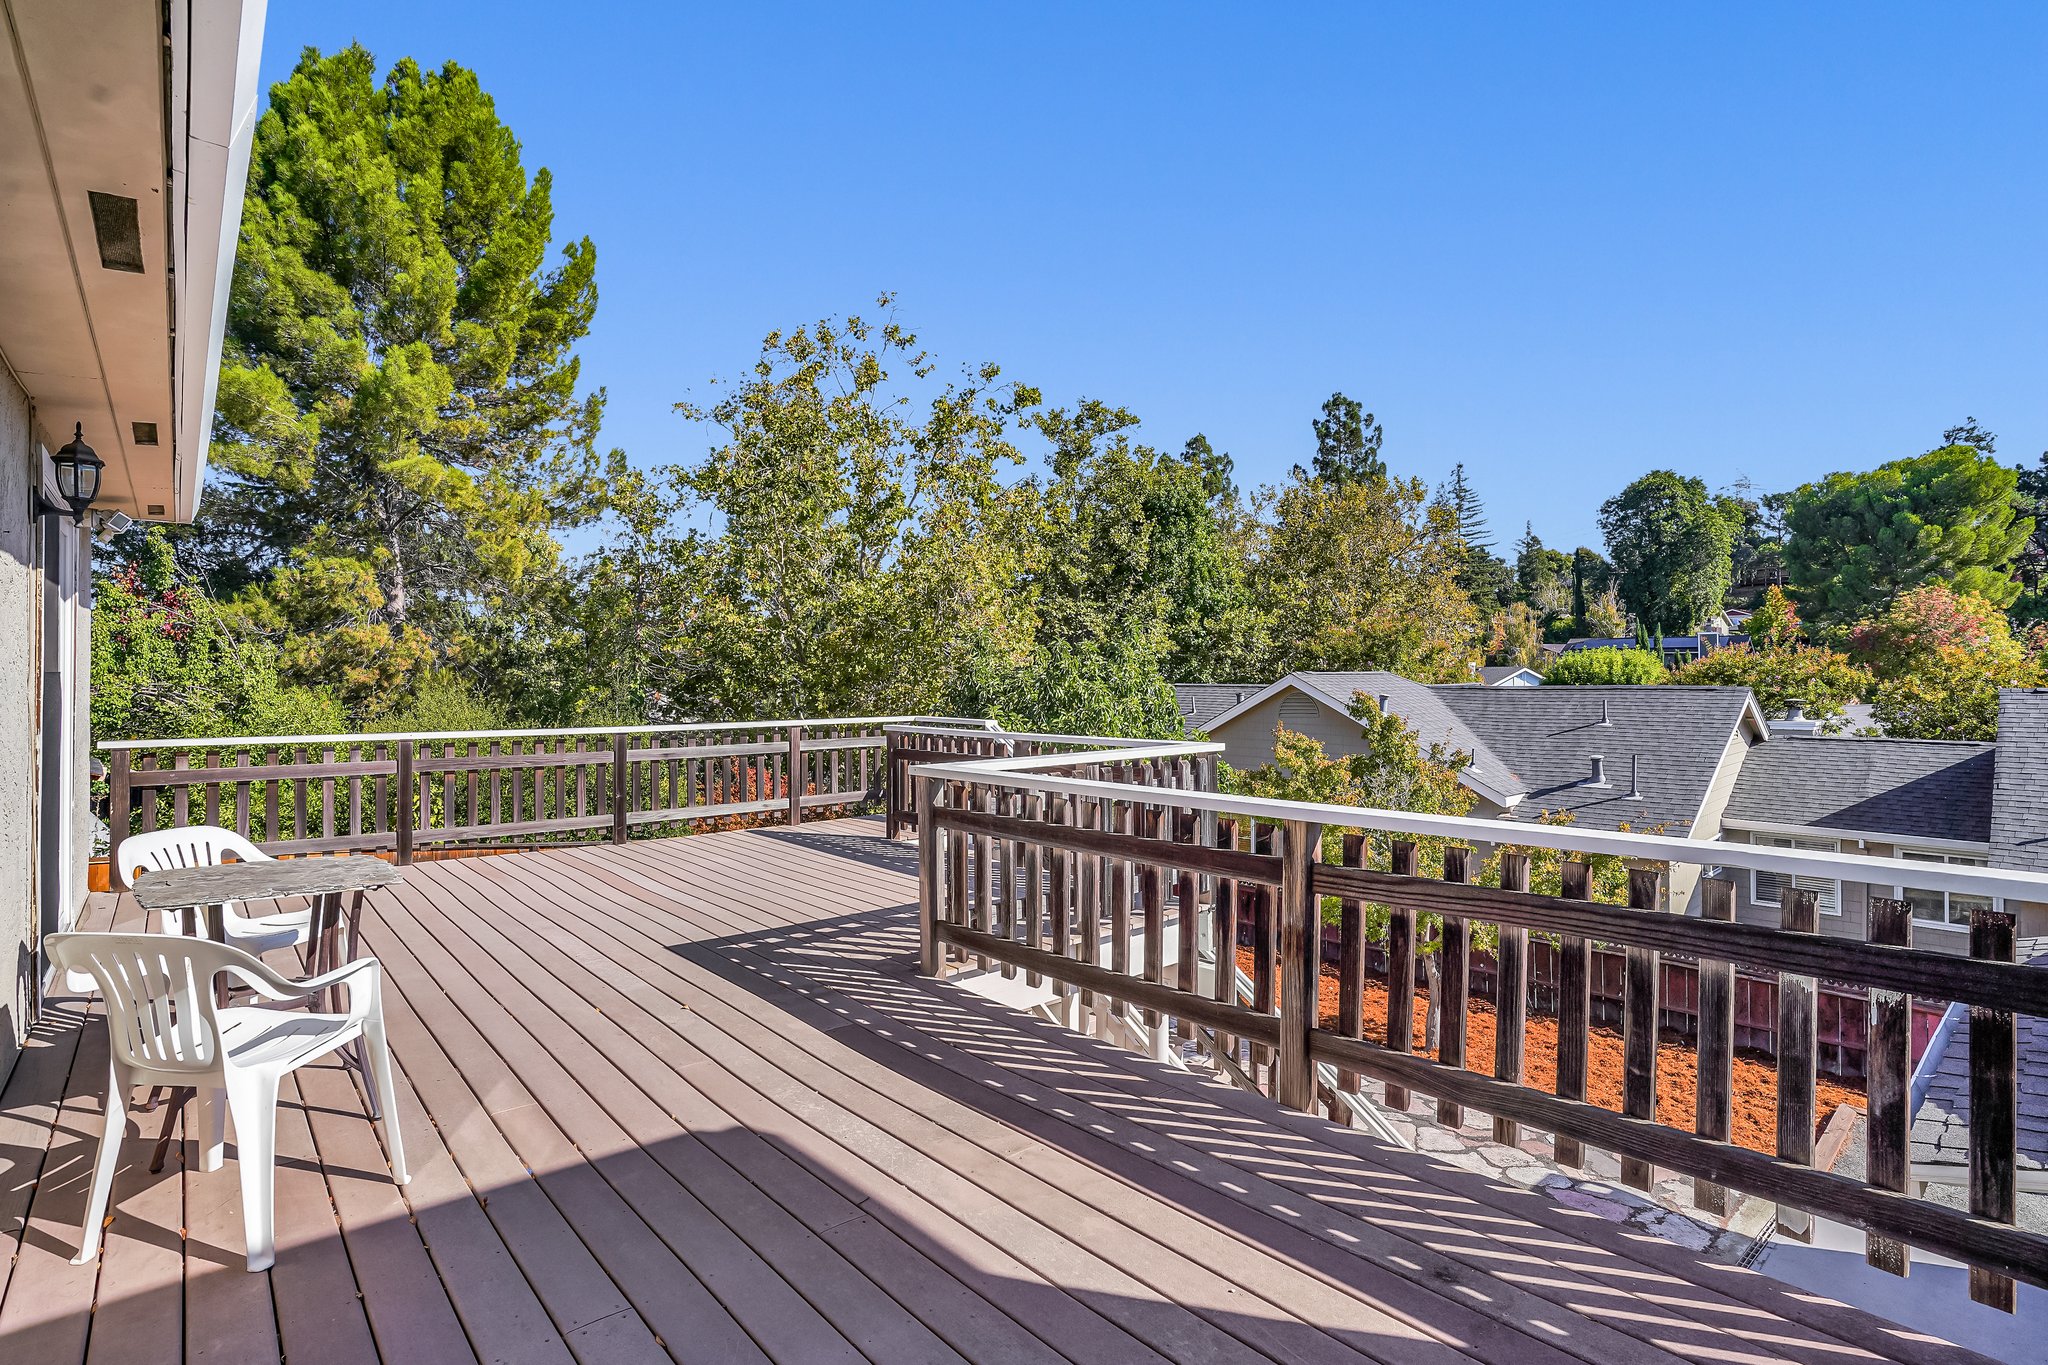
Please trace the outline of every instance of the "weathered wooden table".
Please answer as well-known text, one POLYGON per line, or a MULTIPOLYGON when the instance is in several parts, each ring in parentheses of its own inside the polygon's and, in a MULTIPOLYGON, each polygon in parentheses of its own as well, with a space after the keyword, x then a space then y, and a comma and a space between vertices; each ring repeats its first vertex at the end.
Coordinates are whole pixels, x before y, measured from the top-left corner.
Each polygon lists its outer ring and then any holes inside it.
MULTIPOLYGON (((358 956, 361 907, 366 891, 403 881, 403 870, 381 859, 358 854, 285 860, 224 863, 212 866, 151 871, 136 877, 132 889, 139 905, 148 912, 179 911, 185 934, 199 933, 198 912, 205 909, 205 935, 225 943, 224 905, 306 896, 312 900, 307 974, 316 976, 333 970, 358 956), (350 898, 345 918, 341 907, 344 895, 350 898)), ((344 1064, 361 1075, 374 1119, 381 1104, 359 1048, 352 1045, 336 1053, 344 1064)), ((171 1098, 150 1170, 161 1170, 176 1114, 191 1092, 183 1088, 171 1098)), ((342 987, 323 991, 311 1004, 321 1012, 340 1012, 342 987)), ((227 985, 216 982, 216 1003, 226 1004, 227 985)))

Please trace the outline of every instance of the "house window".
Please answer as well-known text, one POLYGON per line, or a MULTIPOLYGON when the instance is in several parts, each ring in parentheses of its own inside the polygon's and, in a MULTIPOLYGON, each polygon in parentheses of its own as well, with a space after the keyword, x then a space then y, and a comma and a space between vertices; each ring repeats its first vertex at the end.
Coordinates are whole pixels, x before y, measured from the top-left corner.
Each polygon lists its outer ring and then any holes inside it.
MULTIPOLYGON (((1989 898, 1965 893, 1898 887, 1895 894, 1908 902, 1914 920, 1920 924, 1943 928, 1968 929, 1974 908, 1992 908, 1994 902, 1989 898)), ((1900 848, 1897 855, 1901 860, 1961 866, 1987 866, 1986 857, 1933 850, 1900 848)))
MULTIPOLYGON (((1758 906, 1780 906, 1783 885, 1789 880, 1795 889, 1815 891, 1818 911, 1828 915, 1840 915, 1840 884, 1838 880, 1804 875, 1787 876, 1777 872, 1751 870, 1751 901, 1758 906)), ((1752 836, 1752 842, 1760 846, 1802 851, 1839 852, 1839 840, 1758 834, 1752 836)))

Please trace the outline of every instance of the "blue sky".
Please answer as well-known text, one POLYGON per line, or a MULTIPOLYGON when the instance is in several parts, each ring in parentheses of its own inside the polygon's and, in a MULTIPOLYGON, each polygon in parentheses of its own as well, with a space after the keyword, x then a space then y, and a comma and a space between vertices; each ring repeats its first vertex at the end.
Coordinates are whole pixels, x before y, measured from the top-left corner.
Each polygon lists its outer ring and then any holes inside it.
POLYGON ((1383 421, 1390 464, 1435 482, 1462 460, 1504 542, 1531 519, 1549 544, 1597 543, 1598 502, 1650 467, 1773 488, 1923 450, 1968 414, 1999 434, 2002 459, 2031 462, 2048 444, 2048 138, 2048 6, 1348 6, 1319 9, 1205 4, 661 5, 271 0, 264 77, 281 78, 303 46, 363 41, 385 66, 401 55, 473 67, 536 166, 555 174, 558 234, 597 241, 601 300, 584 374, 611 394, 604 439, 649 464, 701 455, 709 439, 670 408, 747 365, 767 329, 868 307, 885 288, 926 344, 947 361, 993 360, 1062 403, 1087 395, 1131 406, 1163 447, 1205 431, 1250 484, 1278 479, 1311 448, 1310 419, 1333 388, 1363 400, 1383 421))

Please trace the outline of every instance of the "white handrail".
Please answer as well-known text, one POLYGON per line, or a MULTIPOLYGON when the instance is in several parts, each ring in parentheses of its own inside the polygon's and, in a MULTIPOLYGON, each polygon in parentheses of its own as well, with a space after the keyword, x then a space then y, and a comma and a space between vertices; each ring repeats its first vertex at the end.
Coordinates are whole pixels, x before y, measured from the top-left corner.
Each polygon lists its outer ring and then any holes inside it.
POLYGON ((810 727, 858 725, 890 725, 927 720, 949 724, 978 725, 984 728, 962 733, 987 733, 994 723, 957 717, 869 716, 785 719, 756 721, 700 721, 653 725, 601 726, 455 731, 370 732, 316 735, 250 736, 215 738, 198 737, 101 741, 94 747, 106 751, 152 748, 195 748, 450 740, 557 737, 774 729, 798 725, 810 727))
MULTIPOLYGON (((1473 843, 1543 848, 1566 853, 1593 853, 1651 862, 1738 868, 2043 903, 2048 903, 2048 874, 1948 864, 1912 863, 1866 855, 1790 850, 1696 838, 1595 830, 1517 820, 1446 816, 1385 809, 1212 793, 1183 788, 1162 788, 1162 804, 1278 822, 1305 821, 1342 828, 1360 828, 1473 843)), ((1033 768, 1115 763, 1214 753, 1224 747, 1213 742, 1159 743, 1140 748, 912 765, 909 776, 1087 797, 1132 801, 1133 786, 1032 772, 1033 768)))

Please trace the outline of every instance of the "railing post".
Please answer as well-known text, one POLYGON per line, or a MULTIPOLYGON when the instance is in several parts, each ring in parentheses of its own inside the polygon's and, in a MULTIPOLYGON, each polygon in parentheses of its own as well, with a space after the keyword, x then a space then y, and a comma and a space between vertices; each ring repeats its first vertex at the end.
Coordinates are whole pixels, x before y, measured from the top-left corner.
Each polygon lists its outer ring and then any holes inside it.
POLYGON ((920 969, 923 975, 937 977, 941 972, 941 947, 937 930, 939 908, 942 903, 939 883, 941 874, 941 833, 935 826, 933 812, 938 802, 940 778, 927 777, 918 781, 916 797, 919 881, 920 943, 920 969))
POLYGON ((786 780, 788 808, 787 822, 792 828, 801 824, 804 795, 807 784, 804 771, 803 725, 793 723, 789 728, 787 769, 786 780))
MULTIPOLYGON (((1970 1212, 1977 1217, 2011 1226, 2017 1219, 2017 1040, 2015 1016, 2010 1012, 1971 1004, 1967 1017, 1970 1115, 1968 1189, 1970 1212)), ((2009 964, 2015 957, 2015 914, 1980 904, 1971 910, 1970 957, 2009 964)), ((1969 1272, 1969 1293, 1972 1301, 2010 1313, 2015 1310, 2016 1286, 2011 1277, 1974 1265, 1969 1272)))
POLYGON ((109 838, 108 862, 111 887, 117 890, 127 888, 127 882, 120 861, 120 848, 127 835, 132 816, 131 766, 133 752, 125 748, 112 751, 108 772, 109 790, 108 822, 109 838))
MULTIPOLYGON (((1905 992, 1872 990, 1869 994, 1866 1064, 1867 1103, 1865 1179, 1874 1186, 1903 1194, 1908 1189, 1911 1119, 1911 995, 1905 992)), ((1912 921, 1910 904, 1902 899, 1872 896, 1869 900, 1867 934, 1872 943, 1905 948, 1912 947, 1912 921)), ((1908 1273, 1911 1255, 1905 1243, 1867 1231, 1866 1260, 1870 1265, 1902 1277, 1908 1273)))
POLYGON ((401 866, 410 865, 413 860, 414 844, 414 820, 413 805, 417 784, 414 779, 414 741, 401 739, 394 744, 395 760, 393 827, 396 863, 401 866))
POLYGON ((631 784, 629 778, 629 736, 623 732, 614 734, 611 782, 612 812, 612 840, 616 845, 628 842, 631 784))
POLYGON ((1318 1023, 1321 933, 1318 900, 1313 888, 1313 867, 1319 856, 1322 828, 1318 822, 1289 821, 1284 825, 1280 895, 1280 1040, 1272 1094, 1284 1106, 1304 1112, 1315 1110, 1315 1075, 1310 1036, 1318 1023))
MULTIPOLYGON (((1734 968, 1729 961, 1702 958, 1698 965, 1698 1019, 1696 1077, 1695 1134, 1714 1141, 1728 1142, 1732 1135, 1734 996, 1734 968)), ((1736 917, 1733 882, 1724 878, 1707 878, 1700 883, 1703 921, 1733 923, 1736 917)), ((1693 1185, 1695 1205, 1706 1214, 1723 1215, 1728 1211, 1727 1190, 1718 1184, 1696 1177, 1693 1185)))
POLYGON ((885 820, 885 837, 893 841, 901 835, 901 820, 899 805, 901 795, 897 771, 898 749, 898 735, 892 727, 884 727, 883 797, 885 820))

